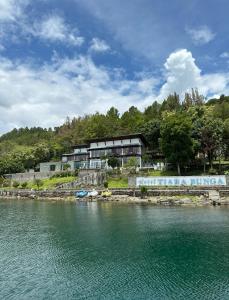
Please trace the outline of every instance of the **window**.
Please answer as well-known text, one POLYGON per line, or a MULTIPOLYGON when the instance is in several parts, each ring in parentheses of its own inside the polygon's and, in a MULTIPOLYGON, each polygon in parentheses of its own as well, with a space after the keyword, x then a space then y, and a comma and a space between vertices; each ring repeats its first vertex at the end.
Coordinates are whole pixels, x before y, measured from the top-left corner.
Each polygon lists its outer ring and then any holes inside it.
POLYGON ((141 148, 137 146, 135 147, 128 147, 123 149, 123 154, 126 155, 134 155, 141 154, 141 148))
POLYGON ((122 148, 113 148, 112 150, 112 154, 117 155, 121 155, 122 153, 122 148))
POLYGON ((105 150, 93 150, 91 153, 91 158, 95 158, 105 156, 105 150))
POLYGON ((56 165, 50 165, 50 171, 55 171, 56 169, 56 165))

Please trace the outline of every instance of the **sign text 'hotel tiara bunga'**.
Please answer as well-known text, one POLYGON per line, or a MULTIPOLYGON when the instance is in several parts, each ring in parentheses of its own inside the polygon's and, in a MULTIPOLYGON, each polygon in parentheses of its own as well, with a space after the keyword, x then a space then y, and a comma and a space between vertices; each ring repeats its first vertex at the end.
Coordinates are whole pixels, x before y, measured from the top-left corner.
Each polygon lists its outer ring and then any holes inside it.
POLYGON ((226 186, 226 176, 176 176, 172 177, 137 177, 136 180, 136 186, 226 186))

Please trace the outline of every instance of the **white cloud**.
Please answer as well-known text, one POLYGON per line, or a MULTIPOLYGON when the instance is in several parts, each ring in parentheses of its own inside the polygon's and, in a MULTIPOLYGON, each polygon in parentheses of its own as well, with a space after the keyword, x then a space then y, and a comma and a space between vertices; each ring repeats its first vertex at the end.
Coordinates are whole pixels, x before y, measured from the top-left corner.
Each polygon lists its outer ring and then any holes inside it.
POLYGON ((67 116, 71 117, 97 111, 105 112, 110 106, 114 105, 121 111, 125 110, 131 105, 138 105, 144 101, 144 97, 152 96, 152 89, 148 93, 144 86, 139 85, 139 81, 132 81, 120 76, 119 72, 110 71, 104 68, 96 66, 90 58, 85 56, 78 56, 73 59, 57 59, 48 65, 44 64, 38 68, 31 64, 13 62, 7 59, 0 58, 0 98, 1 130, 5 131, 10 129, 14 126, 56 126, 61 124, 67 116))
POLYGON ((168 94, 176 92, 182 95, 186 92, 193 88, 198 88, 203 95, 209 97, 215 94, 221 94, 224 92, 228 91, 229 77, 229 73, 215 73, 202 75, 201 71, 196 64, 191 52, 185 49, 181 49, 170 54, 165 64, 166 73, 165 76, 165 82, 160 91, 158 98, 163 99, 168 96, 168 94))
POLYGON ((203 74, 196 64, 191 52, 183 49, 170 54, 165 63, 165 72, 164 83, 162 83, 161 78, 156 78, 143 73, 136 80, 127 80, 124 73, 119 70, 111 70, 101 66, 96 66, 92 59, 88 56, 77 56, 73 59, 65 58, 61 58, 56 54, 53 59, 49 64, 45 63, 39 67, 31 62, 27 63, 19 61, 15 62, 0 56, 0 113, 1 117, 0 124, 1 132, 9 130, 16 126, 59 126, 65 119, 67 115, 71 117, 91 113, 98 111, 103 112, 107 111, 110 106, 115 106, 122 112, 127 109, 133 104, 141 109, 150 104, 155 100, 162 100, 175 91, 182 95, 193 87, 197 87, 204 96, 220 95, 229 93, 229 74, 225 73, 221 73, 203 74), (162 87, 158 90, 159 83, 162 87))
POLYGON ((77 28, 73 28, 61 17, 55 14, 47 16, 42 19, 38 19, 34 22, 30 19, 25 10, 31 0, 0 0, 0 40, 5 43, 10 41, 13 42, 18 42, 24 39, 29 39, 32 37, 37 37, 44 40, 52 42, 61 42, 67 44, 67 45, 80 46, 84 43, 84 38, 80 36, 77 28))
POLYGON ((220 56, 220 58, 229 58, 229 52, 223 52, 220 56))
POLYGON ((97 38, 93 38, 91 42, 90 50, 92 51, 99 52, 106 52, 110 50, 110 46, 103 40, 97 38))
POLYGON ((64 19, 57 15, 53 15, 46 18, 41 22, 39 22, 35 23, 34 29, 32 32, 35 36, 39 36, 41 39, 48 40, 52 42, 63 42, 76 46, 80 46, 84 43, 84 38, 80 36, 78 36, 78 32, 77 28, 73 29, 66 23, 64 19))
POLYGON ((195 44, 197 45, 201 45, 206 44, 213 40, 215 38, 216 34, 211 31, 207 26, 202 26, 198 28, 187 28, 186 31, 190 36, 195 44))
POLYGON ((23 4, 25 4, 25 1, 17 0, 0 0, 0 21, 2 22, 11 21, 15 21, 15 20, 21 13, 23 4))

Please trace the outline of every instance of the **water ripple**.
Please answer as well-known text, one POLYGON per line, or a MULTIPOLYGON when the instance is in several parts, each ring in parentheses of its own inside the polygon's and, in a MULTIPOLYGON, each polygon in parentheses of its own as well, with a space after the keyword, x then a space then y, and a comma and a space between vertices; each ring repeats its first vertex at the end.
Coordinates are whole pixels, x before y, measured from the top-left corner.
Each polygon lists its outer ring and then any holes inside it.
POLYGON ((103 204, 92 203, 84 206, 71 204, 38 202, 34 201, 0 201, 0 299, 136 299, 229 299, 229 210, 225 209, 197 208, 193 209, 171 208, 157 208, 149 206, 139 206, 103 204))

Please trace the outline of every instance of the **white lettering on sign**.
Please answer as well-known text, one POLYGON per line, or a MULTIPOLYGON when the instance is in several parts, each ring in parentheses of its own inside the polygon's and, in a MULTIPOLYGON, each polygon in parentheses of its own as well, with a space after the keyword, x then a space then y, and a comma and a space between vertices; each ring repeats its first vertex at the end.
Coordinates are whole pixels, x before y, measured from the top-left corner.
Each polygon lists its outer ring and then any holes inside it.
POLYGON ((136 186, 226 186, 226 177, 224 176, 174 176, 172 177, 137 177, 136 180, 136 186))

